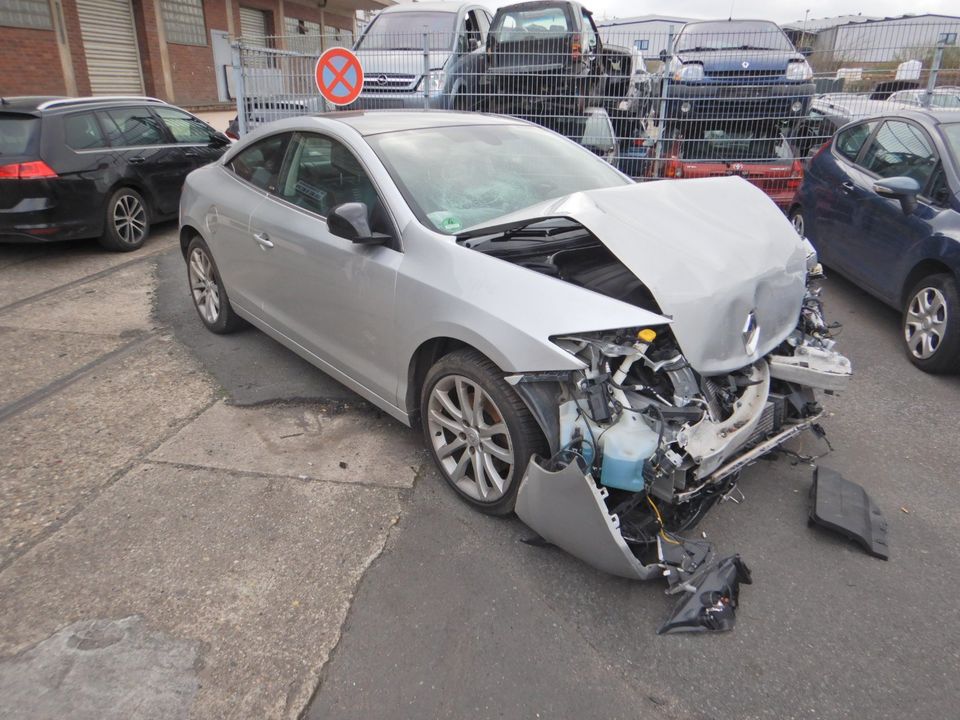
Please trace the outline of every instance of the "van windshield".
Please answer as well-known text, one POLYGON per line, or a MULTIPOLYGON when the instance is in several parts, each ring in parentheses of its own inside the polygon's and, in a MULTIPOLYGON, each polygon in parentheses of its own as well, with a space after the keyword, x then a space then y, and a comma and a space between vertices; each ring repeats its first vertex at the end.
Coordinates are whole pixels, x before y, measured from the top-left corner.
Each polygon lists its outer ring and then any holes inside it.
POLYGON ((404 11, 406 12, 382 13, 376 17, 358 43, 356 50, 423 50, 425 31, 428 35, 429 50, 451 50, 454 38, 456 14, 451 12, 424 12, 404 11))
POLYGON ((16 114, 0 114, 0 157, 36 155, 37 151, 37 141, 39 133, 39 119, 33 116, 16 114))

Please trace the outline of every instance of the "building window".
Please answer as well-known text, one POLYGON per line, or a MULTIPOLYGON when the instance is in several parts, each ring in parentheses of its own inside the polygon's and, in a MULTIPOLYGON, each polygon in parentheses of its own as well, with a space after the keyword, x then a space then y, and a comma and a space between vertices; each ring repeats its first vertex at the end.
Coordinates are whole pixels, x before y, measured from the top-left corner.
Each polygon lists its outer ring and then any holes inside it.
POLYGON ((641 40, 634 40, 635 49, 641 51, 645 51, 649 49, 649 39, 645 39, 641 40))
POLYGON ((52 29, 52 22, 50 12, 50 6, 48 0, 5 0, 0 3, 0 25, 37 29, 52 29))
POLYGON ((206 45, 207 41, 202 4, 202 0, 161 0, 161 6, 167 42, 172 43, 192 45, 206 45))
POLYGON ((304 20, 291 17, 285 17, 286 49, 307 54, 318 54, 321 50, 321 29, 319 23, 304 20))

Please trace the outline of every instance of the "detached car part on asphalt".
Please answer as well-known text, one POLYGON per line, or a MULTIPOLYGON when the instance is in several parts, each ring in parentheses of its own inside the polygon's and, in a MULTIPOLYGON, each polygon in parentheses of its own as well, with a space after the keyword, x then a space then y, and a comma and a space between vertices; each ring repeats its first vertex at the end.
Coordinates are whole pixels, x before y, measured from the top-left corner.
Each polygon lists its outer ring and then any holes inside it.
POLYGON ((199 316, 213 332, 226 332, 246 319, 404 423, 419 424, 441 473, 456 493, 481 512, 519 515, 537 534, 585 561, 615 575, 642 580, 665 576, 682 589, 701 573, 724 570, 681 536, 734 487, 742 469, 817 423, 822 413, 817 393, 841 390, 852 370, 835 348, 813 280, 819 271, 816 255, 764 193, 738 177, 637 185, 574 142, 520 120, 480 115, 380 112, 289 119, 257 131, 230 149, 222 161, 189 175, 182 200, 182 243, 199 316))

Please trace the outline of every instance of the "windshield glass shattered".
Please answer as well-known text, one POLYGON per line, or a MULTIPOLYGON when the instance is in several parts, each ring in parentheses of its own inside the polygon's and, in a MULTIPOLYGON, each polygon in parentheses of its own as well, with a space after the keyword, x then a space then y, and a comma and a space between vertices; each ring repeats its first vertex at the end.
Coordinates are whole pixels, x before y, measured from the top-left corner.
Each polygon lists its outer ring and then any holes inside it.
POLYGON ((791 51, 796 50, 778 26, 770 22, 760 21, 719 21, 706 23, 692 23, 685 26, 676 40, 676 52, 699 52, 741 49, 791 51))
POLYGON ((413 211, 424 224, 444 233, 451 234, 543 201, 580 191, 624 185, 632 182, 588 151, 558 136, 538 128, 516 125, 479 125, 420 129, 372 136, 366 139, 382 160, 413 211))

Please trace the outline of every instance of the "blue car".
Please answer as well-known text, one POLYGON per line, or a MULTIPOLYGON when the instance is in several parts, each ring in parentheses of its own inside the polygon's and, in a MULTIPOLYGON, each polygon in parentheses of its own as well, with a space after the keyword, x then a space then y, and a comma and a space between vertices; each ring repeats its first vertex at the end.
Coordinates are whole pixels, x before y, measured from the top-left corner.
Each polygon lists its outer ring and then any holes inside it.
POLYGON ((789 213, 797 230, 814 244, 822 262, 881 300, 903 312, 902 329, 908 357, 919 369, 936 374, 960 371, 960 178, 960 111, 899 110, 894 113, 862 119, 843 127, 812 159, 789 213))

